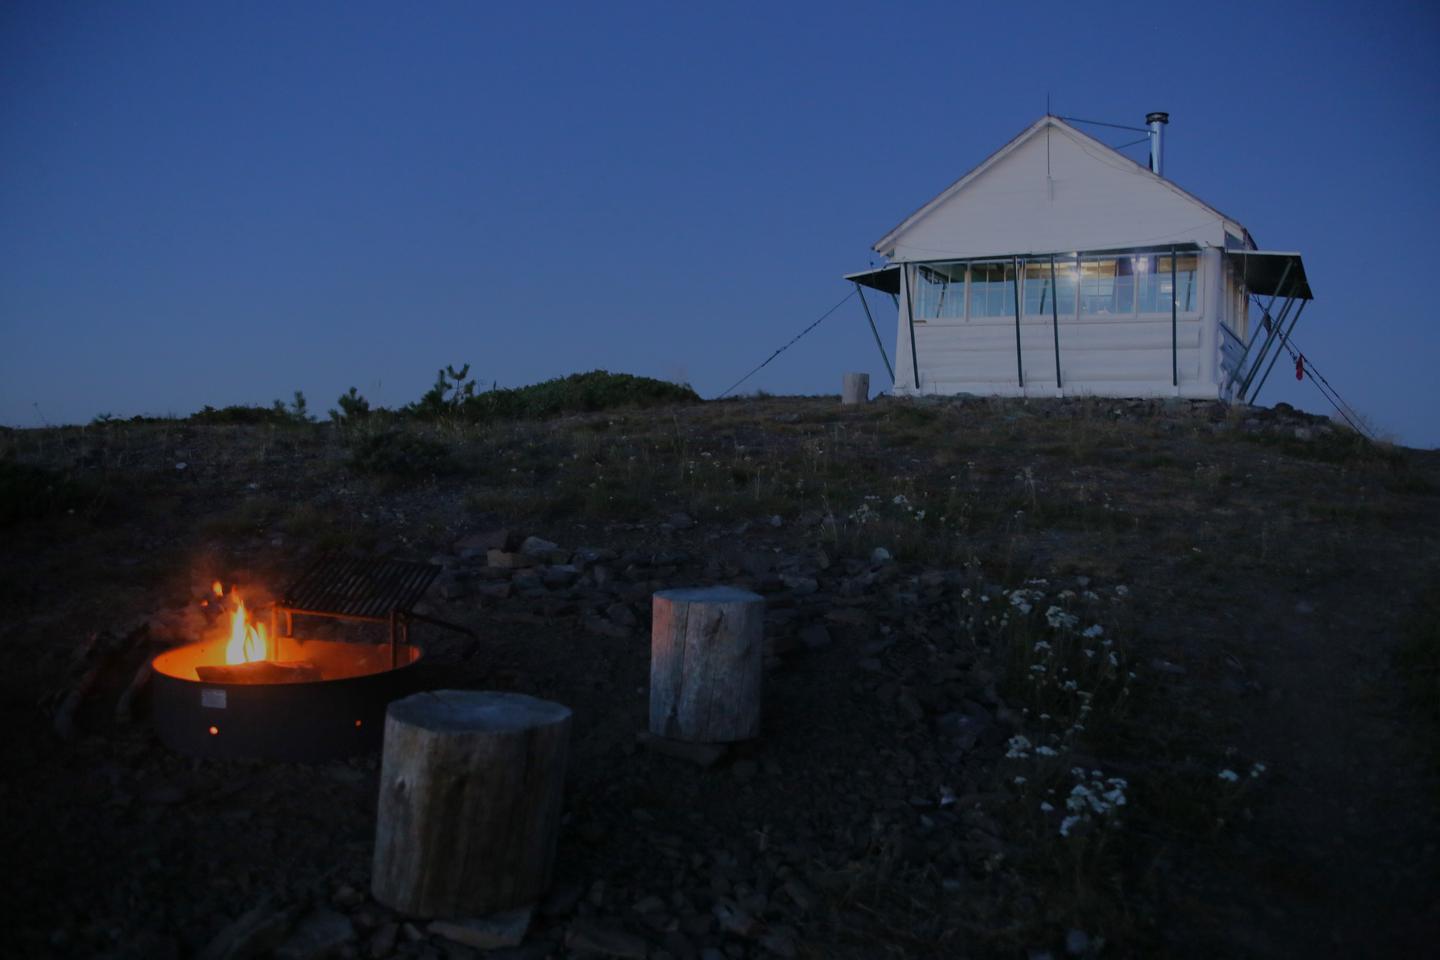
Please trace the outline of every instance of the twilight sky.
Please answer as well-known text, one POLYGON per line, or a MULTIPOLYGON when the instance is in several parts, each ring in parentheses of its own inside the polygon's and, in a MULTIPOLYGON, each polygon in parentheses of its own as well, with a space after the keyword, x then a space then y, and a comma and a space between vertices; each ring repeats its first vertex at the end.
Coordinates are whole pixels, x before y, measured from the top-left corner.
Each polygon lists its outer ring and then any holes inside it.
MULTIPOLYGON (((44 3, 0 5, 0 424, 86 422, 97 414, 188 413, 204 404, 265 403, 301 388, 321 415, 348 386, 389 407, 418 398, 441 365, 469 362, 478 380, 510 387, 596 367, 691 382, 707 398, 722 390, 849 292, 841 277, 872 262, 871 242, 1043 114, 1048 92, 1054 113, 1139 125, 1149 110, 1167 110, 1166 176, 1247 226, 1263 249, 1302 251, 1316 296, 1295 335, 1308 357, 1377 429, 1413 446, 1440 446, 1440 406, 1427 391, 1440 373, 1440 322, 1412 292, 1440 264, 1440 190, 1427 178, 1440 157, 1440 13, 1432 3, 1047 4, 653 3, 44 3)), ((877 389, 890 385, 858 304, 852 301, 744 386, 780 393, 838 393, 842 370, 868 370, 877 389)), ((1260 398, 1330 412, 1321 394, 1280 365, 1260 398)), ((894 313, 880 311, 887 351, 894 353, 894 313)), ((1132 135, 1082 126, 1113 145, 1132 135)))

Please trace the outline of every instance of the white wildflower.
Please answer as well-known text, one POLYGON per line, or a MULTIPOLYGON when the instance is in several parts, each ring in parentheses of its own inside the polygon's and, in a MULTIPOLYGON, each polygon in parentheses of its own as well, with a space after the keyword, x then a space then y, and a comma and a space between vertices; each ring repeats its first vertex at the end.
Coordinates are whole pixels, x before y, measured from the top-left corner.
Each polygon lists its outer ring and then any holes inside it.
POLYGON ((1240 778, 1236 772, 1228 768, 1220 771, 1218 775, 1219 778, 1228 782, 1238 782, 1240 778))
POLYGON ((1049 757, 1058 755, 1056 751, 1048 746, 1042 745, 1035 748, 1035 754, 1038 756, 1045 756, 1049 757))
POLYGON ((1029 740, 1022 735, 1017 735, 1010 738, 1007 743, 1008 749, 1006 755, 1007 758, 1018 759, 1026 759, 1030 754, 1027 752, 1034 748, 1029 740))
POLYGON ((1079 623, 1078 617, 1068 613, 1059 607, 1051 605, 1047 610, 1045 615, 1047 622, 1052 629, 1061 630, 1071 630, 1079 623))
POLYGON ((1098 624, 1087 627, 1082 633, 1082 637, 1089 639, 1097 638, 1103 635, 1104 631, 1103 627, 1098 624))
POLYGON ((1081 822, 1081 817, 1072 815, 1064 818, 1061 823, 1059 830, 1059 834, 1063 837, 1068 837, 1072 828, 1081 822))
POLYGON ((1042 801, 1039 808, 1042 812, 1047 813, 1053 812, 1055 808, 1051 803, 1042 801))
POLYGON ((1257 778, 1267 771, 1267 766, 1262 762, 1256 762, 1251 768, 1248 775, 1252 778, 1257 778))
POLYGON ((1027 782, 1027 778, 1023 776, 1017 776, 1013 778, 1013 783, 1017 786, 1023 785, 1027 782))
POLYGON ((1053 649, 1052 645, 1048 642, 1044 640, 1039 640, 1033 645, 1032 652, 1046 652, 1053 649))

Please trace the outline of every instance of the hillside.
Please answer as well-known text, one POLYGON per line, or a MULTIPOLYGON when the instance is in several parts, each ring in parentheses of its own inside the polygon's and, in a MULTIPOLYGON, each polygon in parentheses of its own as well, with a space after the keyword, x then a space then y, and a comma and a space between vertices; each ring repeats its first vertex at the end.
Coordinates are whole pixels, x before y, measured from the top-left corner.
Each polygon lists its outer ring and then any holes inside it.
POLYGON ((10 955, 139 958, 238 955, 282 942, 288 956, 321 956, 301 934, 324 929, 335 956, 478 956, 368 898, 378 758, 312 765, 188 760, 164 749, 146 723, 143 695, 128 722, 115 709, 138 664, 184 636, 213 579, 274 591, 322 552, 428 560, 445 565, 424 609, 480 633, 475 657, 448 635, 417 627, 430 686, 518 690, 572 706, 576 719, 555 886, 514 957, 950 957, 1406 955, 1440 935, 1440 718, 1435 715, 1440 599, 1440 454, 1377 446, 1296 411, 1134 401, 887 401, 842 408, 834 398, 762 398, 528 418, 337 424, 143 422, 0 433, 0 640, 10 659, 4 678, 3 885, 10 955), (709 768, 636 746, 646 716, 651 592, 710 582, 743 585, 767 598, 764 737, 709 768), (555 544, 533 568, 495 570, 482 547, 535 536, 555 544), (55 719, 89 671, 71 737, 57 737, 55 719), (231 924, 249 911, 250 942, 231 924))

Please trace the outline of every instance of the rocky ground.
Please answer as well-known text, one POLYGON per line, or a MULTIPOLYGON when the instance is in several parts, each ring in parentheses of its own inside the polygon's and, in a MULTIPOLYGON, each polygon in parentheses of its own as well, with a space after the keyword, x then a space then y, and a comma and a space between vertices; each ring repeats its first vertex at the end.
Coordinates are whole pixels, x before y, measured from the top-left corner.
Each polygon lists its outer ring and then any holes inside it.
POLYGON ((1436 742, 1394 662, 1422 593, 1437 584, 1438 455, 1369 445, 1323 421, 1294 412, 1125 401, 880 403, 843 409, 832 399, 770 399, 476 427, 416 427, 378 441, 327 424, 293 428, 128 424, 4 434, 5 462, 45 467, 62 483, 9 522, 0 559, 7 776, 0 785, 8 955, 68 957, 802 957, 1395 956, 1431 945, 1440 928, 1436 742), (422 609, 476 630, 482 643, 469 660, 463 639, 418 627, 426 686, 522 691, 574 709, 572 753, 554 887, 521 926, 399 917, 368 896, 379 758, 312 764, 188 759, 165 750, 147 724, 145 693, 125 693, 142 662, 203 629, 210 580, 275 589, 322 551, 428 560, 444 567, 422 609), (636 739, 646 725, 650 594, 667 587, 722 583, 756 590, 767 602, 763 737, 717 759, 660 753, 636 739))

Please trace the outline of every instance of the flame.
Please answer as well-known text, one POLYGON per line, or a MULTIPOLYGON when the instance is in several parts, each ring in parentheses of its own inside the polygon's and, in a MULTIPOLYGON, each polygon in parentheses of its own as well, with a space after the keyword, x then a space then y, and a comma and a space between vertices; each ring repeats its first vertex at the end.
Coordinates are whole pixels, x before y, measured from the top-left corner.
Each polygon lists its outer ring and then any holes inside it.
POLYGON ((225 651, 225 663, 230 664, 246 663, 269 659, 269 637, 265 625, 252 623, 244 603, 237 592, 232 587, 232 595, 237 603, 232 617, 230 635, 225 651))
POLYGON ((216 597, 223 597, 224 594, 222 582, 218 579, 212 582, 211 589, 216 597))

